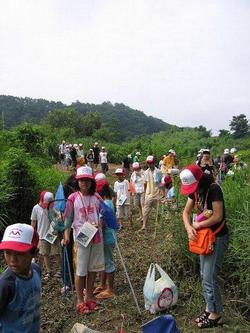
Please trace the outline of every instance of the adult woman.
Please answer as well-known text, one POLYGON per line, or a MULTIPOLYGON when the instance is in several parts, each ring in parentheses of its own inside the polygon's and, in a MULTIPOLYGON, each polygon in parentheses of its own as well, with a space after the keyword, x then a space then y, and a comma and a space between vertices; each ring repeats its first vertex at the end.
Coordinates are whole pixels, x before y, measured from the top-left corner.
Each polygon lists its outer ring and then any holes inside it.
POLYGON ((223 309, 222 304, 218 281, 218 274, 222 264, 224 256, 228 243, 228 230, 225 221, 225 210, 222 190, 218 184, 214 182, 212 175, 204 173, 199 166, 194 164, 187 167, 180 173, 181 185, 181 193, 189 196, 183 212, 183 220, 189 240, 195 240, 198 229, 209 227, 214 233, 220 226, 221 229, 216 236, 216 242, 213 251, 211 255, 200 255, 200 268, 202 283, 203 294, 206 304, 205 311, 195 320, 199 328, 206 328, 215 327, 222 324, 223 309), (212 211, 212 215, 204 221, 190 223, 193 209, 195 209, 198 213, 208 209, 212 211))
POLYGON ((207 173, 208 174, 213 174, 214 176, 215 171, 215 167, 213 159, 211 158, 210 151, 209 149, 203 149, 200 159, 198 161, 197 165, 199 165, 203 172, 207 173))

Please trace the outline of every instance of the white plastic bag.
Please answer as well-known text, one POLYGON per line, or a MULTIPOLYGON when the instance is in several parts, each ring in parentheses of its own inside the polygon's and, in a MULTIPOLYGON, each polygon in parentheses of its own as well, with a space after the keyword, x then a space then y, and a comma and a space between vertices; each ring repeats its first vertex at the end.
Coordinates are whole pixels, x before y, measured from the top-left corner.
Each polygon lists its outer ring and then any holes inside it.
POLYGON ((164 270, 157 264, 152 263, 149 268, 144 285, 143 290, 144 299, 145 303, 145 309, 150 311, 149 312, 153 314, 157 312, 163 311, 169 308, 177 303, 178 295, 178 291, 176 286, 172 280, 164 270), (160 278, 155 281, 156 269, 160 274, 160 278))

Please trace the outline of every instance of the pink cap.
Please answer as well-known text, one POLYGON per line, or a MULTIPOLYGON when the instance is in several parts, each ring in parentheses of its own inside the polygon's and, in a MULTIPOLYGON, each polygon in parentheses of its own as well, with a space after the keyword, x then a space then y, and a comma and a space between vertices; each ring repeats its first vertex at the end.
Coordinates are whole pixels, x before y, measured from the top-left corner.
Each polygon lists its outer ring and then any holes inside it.
POLYGON ((85 178, 92 179, 94 179, 93 172, 92 173, 92 168, 91 168, 87 166, 82 166, 78 168, 77 169, 75 178, 77 179, 77 180, 85 178))

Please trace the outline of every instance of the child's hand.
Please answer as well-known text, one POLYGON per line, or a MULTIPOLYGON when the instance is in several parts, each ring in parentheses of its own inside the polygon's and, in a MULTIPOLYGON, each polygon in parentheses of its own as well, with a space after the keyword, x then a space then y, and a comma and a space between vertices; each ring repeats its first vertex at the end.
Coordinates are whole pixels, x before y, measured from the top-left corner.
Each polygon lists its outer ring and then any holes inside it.
POLYGON ((61 242, 63 244, 61 245, 67 246, 69 244, 70 240, 67 236, 67 239, 65 236, 64 240, 63 238, 61 242))

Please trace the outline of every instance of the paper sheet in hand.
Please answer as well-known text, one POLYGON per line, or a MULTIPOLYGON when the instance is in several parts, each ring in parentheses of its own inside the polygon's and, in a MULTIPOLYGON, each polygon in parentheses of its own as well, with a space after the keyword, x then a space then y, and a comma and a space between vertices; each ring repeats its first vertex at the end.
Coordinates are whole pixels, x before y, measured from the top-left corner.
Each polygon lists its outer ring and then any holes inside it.
POLYGON ((125 202, 127 198, 126 196, 122 194, 119 199, 118 201, 118 205, 123 205, 125 202))
POLYGON ((79 243, 85 247, 87 247, 90 242, 96 233, 98 229, 97 228, 97 227, 88 222, 85 222, 80 230, 80 231, 76 239, 78 242, 79 243))

